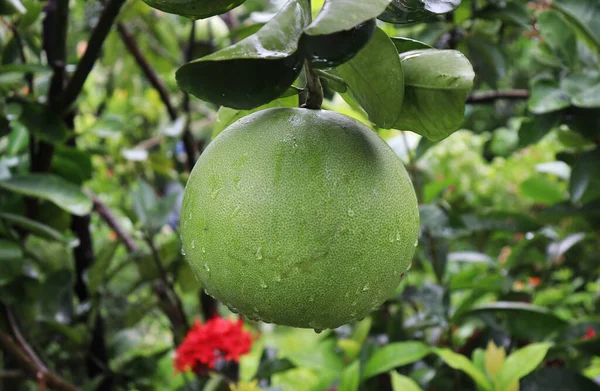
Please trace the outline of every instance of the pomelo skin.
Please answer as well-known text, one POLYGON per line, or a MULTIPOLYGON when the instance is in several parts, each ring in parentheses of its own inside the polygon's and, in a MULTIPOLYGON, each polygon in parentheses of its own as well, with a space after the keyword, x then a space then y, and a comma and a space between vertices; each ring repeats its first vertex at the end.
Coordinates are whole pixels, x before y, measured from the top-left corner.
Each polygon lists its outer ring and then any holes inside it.
POLYGON ((253 319, 285 325, 319 330, 336 327, 363 318, 390 297, 410 266, 418 238, 419 216, 415 193, 404 166, 391 148, 368 127, 348 117, 330 111, 287 108, 276 108, 258 112, 240 119, 218 135, 202 154, 188 179, 181 212, 181 233, 184 251, 194 272, 207 291, 234 311, 242 313, 253 319))

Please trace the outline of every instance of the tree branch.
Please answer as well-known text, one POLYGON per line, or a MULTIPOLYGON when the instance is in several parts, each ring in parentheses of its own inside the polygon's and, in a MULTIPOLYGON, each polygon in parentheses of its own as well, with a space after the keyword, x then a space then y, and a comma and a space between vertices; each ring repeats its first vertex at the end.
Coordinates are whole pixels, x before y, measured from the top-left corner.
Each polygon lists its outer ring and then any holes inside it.
POLYGON ((174 122, 177 118, 177 112, 171 103, 169 94, 164 84, 141 52, 133 36, 129 31, 122 23, 118 23, 117 26, 118 31, 123 42, 129 51, 133 56, 136 62, 143 72, 145 76, 155 90, 158 92, 161 99, 166 108, 170 118, 174 122))
POLYGON ((0 306, 4 308, 7 320, 11 330, 17 341, 16 343, 11 336, 4 332, 0 331, 0 348, 12 356, 23 368, 28 374, 30 378, 37 380, 41 390, 45 389, 46 385, 61 391, 77 391, 77 387, 67 382, 57 375, 49 371, 47 367, 27 342, 21 332, 18 323, 12 310, 9 306, 0 301, 0 306))
MULTIPOLYGON (((198 155, 195 141, 190 129, 191 121, 191 103, 189 93, 184 93, 182 108, 186 116, 186 122, 184 130, 182 134, 182 141, 186 155, 187 171, 190 172, 195 164, 198 155)), ((184 61, 188 62, 192 61, 195 47, 196 23, 195 21, 191 21, 191 29, 185 53, 184 61)))
MULTIPOLYGON (((181 300, 177 294, 168 279, 157 250, 153 243, 151 238, 147 238, 149 246, 152 252, 152 256, 155 261, 161 275, 162 280, 155 283, 153 289, 159 300, 159 304, 171 322, 173 329, 175 340, 177 343, 181 341, 189 326, 181 300)), ((94 209, 99 215, 113 230, 119 239, 123 241, 129 253, 138 251, 139 247, 132 238, 119 223, 113 212, 96 196, 88 191, 87 194, 92 200, 94 205, 94 209)))
POLYGON ((517 89, 519 90, 490 91, 480 92, 475 92, 470 95, 467 99, 467 104, 481 104, 490 103, 500 99, 505 100, 525 100, 529 98, 529 91, 527 90, 517 89))
POLYGON ((7 333, 0 331, 0 348, 15 358, 29 375, 33 379, 37 380, 42 386, 47 385, 55 389, 62 391, 78 391, 78 388, 71 384, 52 372, 41 370, 34 362, 7 333))
POLYGON ((133 238, 119 223, 116 217, 110 209, 94 194, 86 190, 86 194, 92 199, 93 203, 94 209, 98 214, 115 233, 125 246, 130 253, 137 252, 139 247, 133 238))
POLYGON ((59 101, 58 107, 59 112, 63 112, 71 106, 77 98, 82 89, 87 78, 100 54, 104 42, 125 0, 109 0, 102 13, 97 24, 92 32, 85 52, 78 64, 76 69, 71 79, 59 101))

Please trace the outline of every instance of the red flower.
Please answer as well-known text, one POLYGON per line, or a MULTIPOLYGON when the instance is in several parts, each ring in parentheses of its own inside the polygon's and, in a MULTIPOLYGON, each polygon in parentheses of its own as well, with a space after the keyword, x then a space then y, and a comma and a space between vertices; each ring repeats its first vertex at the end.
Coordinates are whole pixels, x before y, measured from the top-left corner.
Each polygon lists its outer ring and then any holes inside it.
POLYGON ((214 369, 217 360, 222 359, 226 361, 234 361, 239 362, 240 356, 249 352, 252 344, 252 337, 250 333, 243 330, 243 324, 242 320, 234 321, 217 316, 207 321, 204 325, 198 319, 177 349, 174 362, 175 369, 179 372, 191 370, 195 372, 204 372, 207 368, 214 369))
POLYGON ((593 328, 589 327, 590 328, 587 328, 585 335, 581 338, 584 340, 588 340, 596 337, 597 336, 596 332, 593 328))

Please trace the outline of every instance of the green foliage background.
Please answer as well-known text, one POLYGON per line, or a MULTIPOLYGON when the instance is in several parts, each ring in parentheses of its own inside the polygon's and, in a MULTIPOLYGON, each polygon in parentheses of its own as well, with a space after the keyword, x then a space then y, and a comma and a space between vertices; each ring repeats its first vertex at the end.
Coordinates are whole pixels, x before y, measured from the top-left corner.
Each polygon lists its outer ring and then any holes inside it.
MULTIPOLYGON (((65 1, 0 0, 0 287, 0 335, 20 343, 18 331, 51 373, 84 390, 229 390, 229 382, 242 382, 239 389, 300 390, 515 390, 597 390, 600 373, 600 339, 592 335, 600 334, 600 168, 600 4, 595 0, 537 0, 392 1, 387 18, 425 18, 406 24, 377 23, 400 53, 415 49, 460 50, 473 65, 476 77, 459 131, 438 128, 436 124, 456 121, 447 106, 414 107, 419 69, 376 67, 368 48, 353 60, 384 98, 374 104, 358 76, 346 66, 320 72, 325 88, 324 108, 355 117, 372 127, 397 151, 409 170, 420 201, 421 237, 412 269, 393 297, 378 311, 358 323, 321 333, 247 322, 249 328, 262 331, 251 352, 237 365, 227 365, 206 376, 173 373, 172 355, 190 323, 216 305, 222 316, 233 316, 203 293, 180 252, 176 206, 194 157, 227 125, 259 107, 298 106, 297 90, 288 90, 278 99, 231 109, 187 95, 177 87, 176 69, 253 34, 284 5, 282 1, 250 0, 224 15, 193 22, 184 17, 160 12, 137 0, 124 3, 91 71, 67 116, 51 85, 63 69, 70 78, 92 44, 90 38, 104 8, 103 2, 71 1, 64 63, 51 62, 57 31, 42 21, 65 1), (393 72, 404 72, 404 95, 381 80, 393 72), (455 10, 440 16, 422 10, 426 4, 442 3, 455 10), (435 124, 414 129, 412 113, 423 113, 435 124), (506 358, 489 345, 490 340, 506 350, 506 358)), ((17 360, 6 339, 0 339, 0 390, 39 389, 33 372, 17 360)), ((211 77, 206 59, 189 65, 194 78, 211 77)), ((452 102, 462 104, 469 88, 453 90, 452 102)), ((311 30, 318 33, 331 26, 339 31, 347 17, 311 30)), ((276 97, 289 86, 276 75, 261 75, 281 84, 276 97)), ((440 56, 433 65, 442 69, 449 63, 440 56)), ((315 16, 323 2, 312 1, 315 16)), ((244 88, 230 84, 232 95, 244 88)), ((301 76, 294 84, 303 89, 301 76)))

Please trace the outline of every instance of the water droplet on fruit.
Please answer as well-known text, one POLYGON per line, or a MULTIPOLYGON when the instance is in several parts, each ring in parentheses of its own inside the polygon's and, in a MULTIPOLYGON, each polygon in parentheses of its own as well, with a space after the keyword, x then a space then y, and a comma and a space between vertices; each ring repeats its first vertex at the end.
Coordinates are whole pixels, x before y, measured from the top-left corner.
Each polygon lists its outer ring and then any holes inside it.
POLYGON ((238 204, 232 212, 230 216, 231 217, 235 217, 238 213, 239 215, 240 208, 242 208, 238 204))
POLYGON ((276 276, 275 274, 274 281, 276 282, 280 282, 282 281, 282 277, 278 274, 276 276))
POLYGON ((239 310, 234 306, 228 306, 228 309, 233 313, 237 313, 235 314, 239 313, 239 310))
POLYGON ((410 270, 412 266, 412 262, 408 265, 407 270, 408 272, 410 270))
POLYGON ((260 247, 258 247, 256 253, 256 259, 258 260, 262 260, 263 258, 262 252, 262 248, 260 247))
POLYGON ((347 212, 349 217, 353 217, 355 214, 355 213, 352 209, 348 209, 348 211, 347 212))
POLYGON ((362 291, 365 292, 363 291, 368 291, 370 288, 368 283, 367 283, 363 286, 362 291))
POLYGON ((206 253, 206 250, 204 246, 201 248, 202 253, 206 253))
POLYGON ((357 301, 356 300, 351 303, 352 306, 356 306, 357 305, 357 301))
POLYGON ((354 311, 353 310, 350 314, 351 319, 352 318, 356 317, 357 313, 354 311))
POLYGON ((393 232, 389 234, 388 239, 389 242, 392 243, 395 241, 395 237, 393 232))
POLYGON ((396 241, 400 241, 401 239, 401 235, 400 231, 396 231, 396 241))
POLYGON ((181 255, 185 256, 186 254, 186 253, 183 247, 181 249, 181 255))
POLYGON ((213 190, 211 194, 211 198, 214 199, 216 199, 219 194, 221 190, 221 188, 216 188, 218 189, 213 190))
POLYGON ((260 283, 260 287, 264 289, 268 288, 267 287, 267 284, 263 281, 261 279, 260 283))
POLYGON ((189 212, 188 215, 188 220, 191 220, 192 218, 192 212, 189 212))
POLYGON ((417 238, 414 243, 414 247, 417 247, 419 242, 417 238))
POLYGON ((191 243, 191 248, 194 249, 195 249, 195 240, 192 240, 191 243))
POLYGON ((319 334, 324 330, 319 328, 318 328, 314 328, 314 332, 318 334, 319 334))
POLYGON ((258 313, 259 311, 260 310, 256 307, 253 307, 253 309, 254 313, 258 313))
POLYGON ((210 272, 210 268, 208 264, 206 262, 204 265, 204 269, 208 272, 210 272))
POLYGON ((310 303, 311 302, 314 302, 315 300, 314 296, 311 295, 309 298, 310 303))
POLYGON ((350 292, 346 292, 345 295, 346 299, 348 296, 349 298, 350 292))

